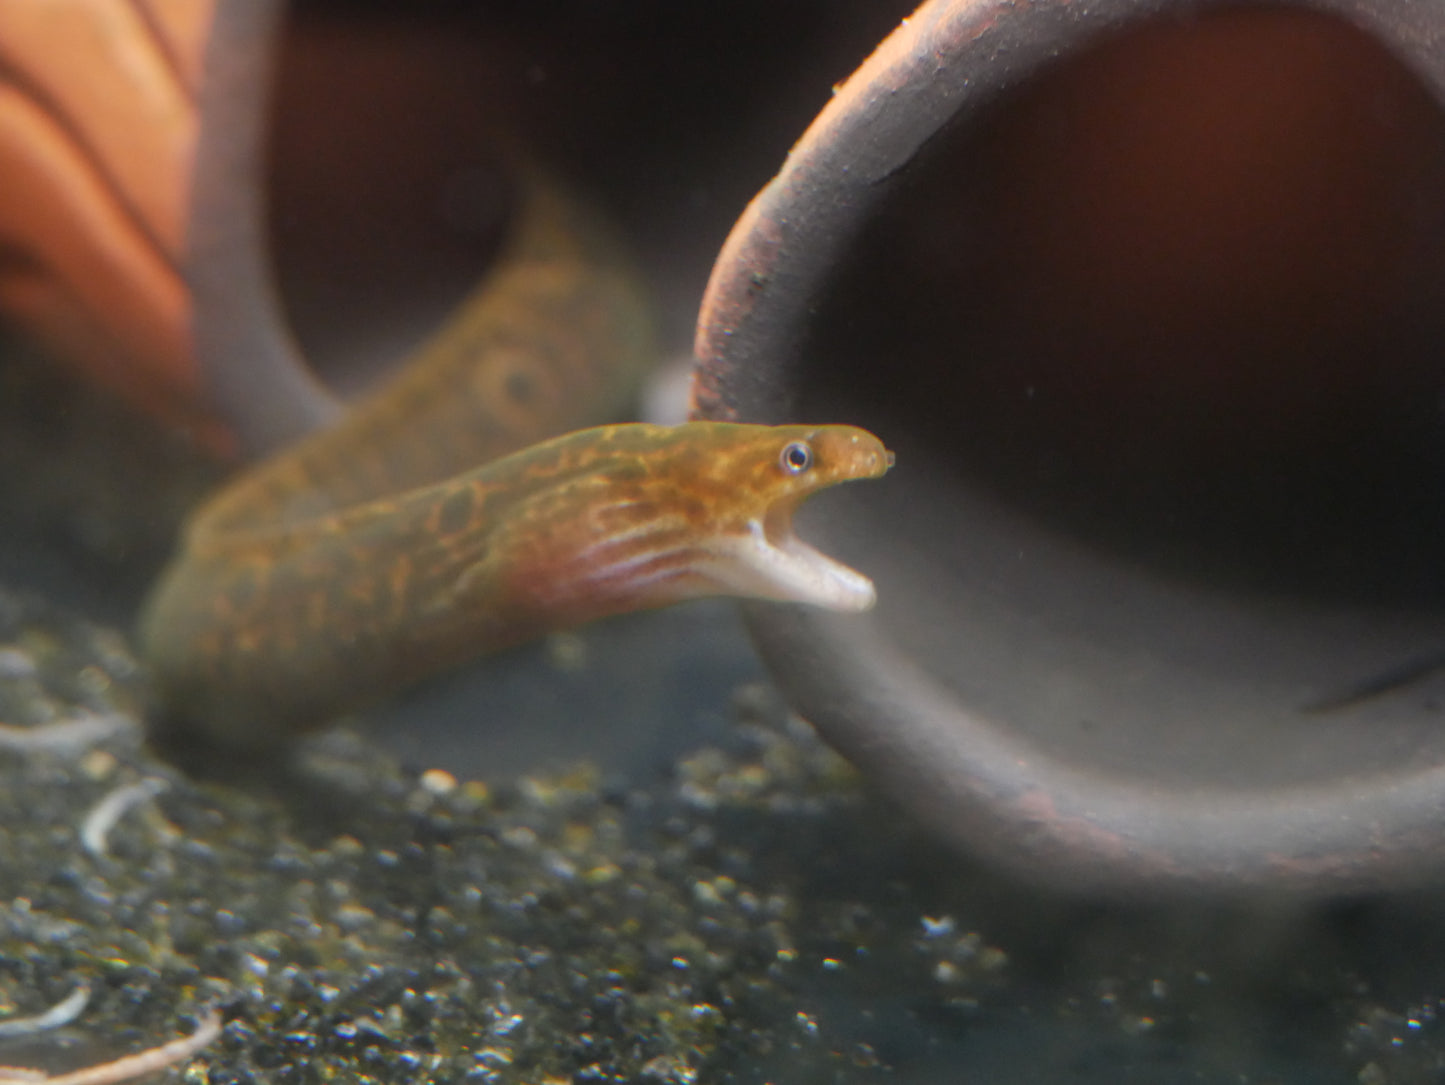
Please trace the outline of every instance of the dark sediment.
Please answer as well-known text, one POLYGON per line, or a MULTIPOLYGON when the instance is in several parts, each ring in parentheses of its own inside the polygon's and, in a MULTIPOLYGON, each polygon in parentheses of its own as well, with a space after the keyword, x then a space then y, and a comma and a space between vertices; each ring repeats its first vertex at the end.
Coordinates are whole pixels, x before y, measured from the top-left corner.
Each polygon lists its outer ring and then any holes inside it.
MULTIPOLYGON (((1058 899, 1005 881, 926 841, 757 683, 714 698, 699 655, 678 642, 679 625, 605 633, 613 655, 584 633, 566 670, 579 689, 564 709, 542 696, 525 722, 497 702, 462 701, 478 735, 506 746, 561 712, 551 745, 579 768, 489 772, 489 785, 454 780, 417 740, 405 766, 371 739, 343 730, 256 763, 147 745, 148 685, 118 624, 163 557, 185 494, 202 490, 208 474, 88 401, 55 395, 34 371, 0 368, 0 547, 9 579, 30 592, 0 592, 0 1064, 68 1070, 188 1035, 212 1006, 224 1019, 223 1035, 171 1077, 200 1082, 424 1081, 861 1082, 876 1081, 1435 1082, 1445 1065, 1445 954, 1439 894, 1327 904, 1174 902, 1135 907, 1058 899), (643 768, 577 746, 599 724, 574 668, 620 668, 630 659, 685 672, 718 721, 643 768), (81 985, 90 996, 70 1023, 13 1037, 3 1027, 63 1003, 81 985)), ((642 733, 699 730, 664 682, 675 720, 623 712, 642 733)))

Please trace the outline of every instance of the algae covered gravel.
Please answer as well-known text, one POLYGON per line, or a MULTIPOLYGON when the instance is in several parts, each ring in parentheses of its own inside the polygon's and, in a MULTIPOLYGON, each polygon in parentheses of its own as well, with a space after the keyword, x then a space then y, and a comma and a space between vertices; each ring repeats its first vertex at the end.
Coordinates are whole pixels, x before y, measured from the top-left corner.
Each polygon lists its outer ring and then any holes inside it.
MULTIPOLYGON (((832 847, 818 836, 845 827, 863 802, 849 771, 807 735, 750 723, 739 731, 738 751, 703 753, 681 765, 669 785, 652 793, 609 788, 587 771, 490 790, 436 773, 405 773, 359 740, 335 734, 242 774, 252 786, 192 780, 145 749, 133 711, 144 702, 143 679, 111 634, 6 594, 0 643, 13 645, 4 706, 13 727, 0 749, 0 870, 7 898, 0 914, 0 1012, 37 1014, 83 982, 93 991, 81 1023, 0 1049, 0 1062, 67 1067, 180 1035, 211 1005, 227 1020, 222 1037, 192 1064, 188 1081, 569 1081, 864 1080, 886 1071, 865 1040, 829 1030, 805 982, 822 968, 853 968, 880 933, 867 909, 824 902, 820 914, 798 897, 799 879, 781 875, 780 848, 824 854, 832 847), (154 780, 140 800, 124 807, 96 844, 94 818, 109 796, 154 780), (104 724, 73 742, 66 729, 88 720, 104 724)), ((954 991, 987 982, 1004 962, 964 932, 948 933, 917 958, 915 980, 926 987, 931 964, 947 957, 954 991)))
POLYGON ((1438 1080, 1445 1041, 1436 1017, 1445 983, 1437 898, 1308 908, 1283 904, 1122 906, 1063 900, 1004 883, 927 843, 759 686, 739 691, 730 740, 682 759, 664 779, 621 784, 587 770, 486 788, 424 766, 407 770, 350 732, 333 732, 270 761, 204 768, 149 748, 138 721, 147 701, 145 679, 120 636, 32 598, 0 591, 0 1065, 67 1071, 191 1034, 213 1007, 225 1023, 219 1039, 165 1075, 190 1082, 863 1082, 878 1081, 1421 1082, 1438 1080), (77 987, 89 993, 73 1022, 8 1038, 3 1027, 74 999, 77 987))

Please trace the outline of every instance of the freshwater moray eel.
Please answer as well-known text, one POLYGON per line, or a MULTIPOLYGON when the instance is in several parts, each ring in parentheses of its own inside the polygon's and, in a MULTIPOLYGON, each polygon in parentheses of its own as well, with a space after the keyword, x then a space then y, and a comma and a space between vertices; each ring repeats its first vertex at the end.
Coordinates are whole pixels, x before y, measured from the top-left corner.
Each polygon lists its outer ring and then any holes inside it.
POLYGON ((345 412, 339 421, 242 475, 189 519, 180 549, 143 608, 140 639, 166 698, 166 719, 227 741, 260 743, 330 718, 476 655, 609 615, 715 594, 799 601, 844 611, 868 609, 874 598, 871 582, 798 541, 791 531, 791 513, 806 496, 840 481, 882 475, 892 458, 873 435, 845 426, 764 427, 713 423, 592 425, 618 415, 651 357, 643 292, 607 228, 547 178, 524 172, 515 194, 514 225, 493 270, 452 322, 386 387, 345 412))
POLYGON ((881 476, 893 459, 874 435, 848 426, 766 426, 697 422, 670 427, 636 423, 593 428, 546 441, 437 484, 330 512, 253 522, 248 504, 225 494, 191 521, 182 552, 150 599, 141 630, 146 649, 174 704, 227 739, 310 725, 460 661, 546 633, 619 613, 719 595, 803 602, 841 611, 866 611, 875 600, 872 582, 800 541, 792 531, 792 514, 803 498, 841 481, 881 476))

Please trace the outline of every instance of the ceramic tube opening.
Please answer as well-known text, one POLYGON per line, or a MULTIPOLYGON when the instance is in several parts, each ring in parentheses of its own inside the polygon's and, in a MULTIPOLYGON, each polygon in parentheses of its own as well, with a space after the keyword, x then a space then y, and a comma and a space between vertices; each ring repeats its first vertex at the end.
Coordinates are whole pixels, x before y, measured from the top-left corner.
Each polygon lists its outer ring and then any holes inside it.
POLYGON ((877 430, 900 458, 886 485, 856 489, 817 514, 824 544, 877 580, 881 605, 864 627, 758 611, 760 643, 806 713, 943 832, 1032 872, 1085 885, 1161 882, 1359 884, 1399 869, 1387 838, 1418 832, 1434 792, 1383 795, 1445 767, 1445 667, 1353 704, 1330 702, 1445 651, 1445 303, 1445 120, 1432 89, 1399 48, 1328 12, 1230 6, 1157 18, 1157 5, 1105 4, 1090 27, 1064 5, 990 11, 931 3, 856 75, 857 96, 825 112, 724 250, 699 327, 704 410, 851 421, 877 430), (767 345, 791 359, 764 374, 767 345), (753 296, 736 288, 749 259, 753 296), (847 179, 850 160, 876 184, 847 179))
POLYGON ((1295 11, 1236 11, 1126 31, 1045 72, 927 147, 845 257, 809 328, 798 392, 799 416, 859 419, 887 436, 904 466, 889 486, 858 497, 907 542, 868 559, 886 594, 879 621, 915 657, 975 704, 1080 757, 1125 771, 1231 785, 1388 765, 1398 751, 1345 718, 1370 715, 1405 741, 1445 744, 1445 726, 1418 731, 1445 685, 1428 683, 1333 716, 1299 710, 1349 683, 1445 646, 1445 297, 1445 121, 1425 90, 1384 49, 1338 21, 1295 11), (1316 736, 1339 732, 1328 756, 1300 756, 1316 736))

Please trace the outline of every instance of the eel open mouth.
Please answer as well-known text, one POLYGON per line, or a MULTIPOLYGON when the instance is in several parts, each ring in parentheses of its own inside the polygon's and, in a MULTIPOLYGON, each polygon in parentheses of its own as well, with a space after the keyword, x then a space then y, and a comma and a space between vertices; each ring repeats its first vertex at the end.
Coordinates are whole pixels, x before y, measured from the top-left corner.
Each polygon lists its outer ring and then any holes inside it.
POLYGON ((736 594, 785 602, 804 603, 839 612, 864 612, 874 607, 877 596, 873 581, 801 540, 794 531, 793 515, 800 500, 777 500, 762 516, 747 521, 747 533, 721 537, 712 548, 717 559, 715 574, 736 594))

